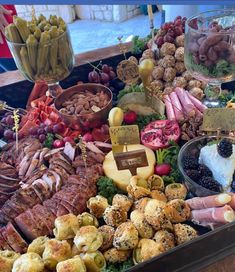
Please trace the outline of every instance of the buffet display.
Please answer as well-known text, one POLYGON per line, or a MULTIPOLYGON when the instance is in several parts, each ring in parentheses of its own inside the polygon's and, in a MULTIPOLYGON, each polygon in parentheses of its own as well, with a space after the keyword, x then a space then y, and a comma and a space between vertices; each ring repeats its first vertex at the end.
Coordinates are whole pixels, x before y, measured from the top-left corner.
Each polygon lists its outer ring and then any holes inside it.
MULTIPOLYGON (((73 57, 66 25, 60 18, 51 15, 48 21, 43 15, 28 22, 16 17, 6 31, 10 46, 19 68, 27 78, 36 82, 28 101, 27 111, 23 112, 13 109, 1 101, 0 122, 1 151, 0 156, 0 271, 27 272, 57 271, 62 272, 108 272, 123 271, 156 257, 180 245, 187 245, 204 233, 235 221, 235 146, 233 134, 222 135, 220 131, 214 131, 212 135, 206 135, 202 129, 203 121, 208 109, 203 102, 205 85, 204 78, 193 79, 195 69, 187 66, 192 65, 205 69, 217 69, 218 73, 212 73, 215 78, 226 70, 217 65, 223 61, 231 68, 233 52, 226 47, 222 53, 220 48, 229 42, 222 37, 230 34, 234 27, 224 29, 214 18, 207 37, 189 34, 184 43, 186 18, 177 16, 174 22, 165 23, 153 38, 148 40, 140 58, 132 56, 124 61, 137 65, 141 75, 145 74, 148 80, 133 79, 131 84, 131 72, 127 84, 116 77, 121 72, 106 64, 96 66, 92 64, 86 82, 80 82, 79 75, 76 84, 55 97, 48 96, 47 85, 56 82, 70 73, 73 57), (146 94, 146 89, 164 110, 141 113, 133 105, 122 107, 119 103, 124 97, 146 94), (160 52, 159 59, 153 49, 154 42, 160 52), (147 60, 148 67, 142 64, 147 60), (192 62, 186 64, 190 57, 192 62)), ((196 30, 200 27, 200 20, 189 20, 190 26, 196 30)), ((226 110, 233 110, 231 97, 224 95, 223 99, 228 102, 226 110)), ((150 102, 146 96, 146 105, 150 102)))

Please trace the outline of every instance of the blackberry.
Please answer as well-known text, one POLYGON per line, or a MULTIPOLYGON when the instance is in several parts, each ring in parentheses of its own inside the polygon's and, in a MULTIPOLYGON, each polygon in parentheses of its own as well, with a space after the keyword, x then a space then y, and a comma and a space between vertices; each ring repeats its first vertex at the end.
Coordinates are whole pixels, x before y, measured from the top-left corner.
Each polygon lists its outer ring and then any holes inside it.
POLYGON ((198 182, 198 184, 202 186, 207 189, 217 192, 221 192, 221 185, 215 180, 211 177, 202 177, 198 182))
POLYGON ((201 176, 211 177, 213 176, 212 172, 206 165, 200 164, 198 170, 201 176))
POLYGON ((235 180, 233 180, 231 184, 231 188, 233 191, 234 193, 235 189, 235 180))
POLYGON ((194 157, 190 156, 185 156, 183 160, 183 166, 185 170, 190 169, 192 169, 197 170, 199 165, 198 164, 197 160, 194 157))
POLYGON ((232 155, 233 151, 233 147, 231 142, 229 140, 225 139, 224 139, 222 140, 221 140, 219 144, 217 146, 217 150, 220 156, 225 157, 223 158, 228 158, 232 155))
POLYGON ((199 171, 193 169, 190 169, 186 170, 186 172, 187 176, 191 178, 192 180, 196 182, 197 181, 200 179, 200 175, 199 171))

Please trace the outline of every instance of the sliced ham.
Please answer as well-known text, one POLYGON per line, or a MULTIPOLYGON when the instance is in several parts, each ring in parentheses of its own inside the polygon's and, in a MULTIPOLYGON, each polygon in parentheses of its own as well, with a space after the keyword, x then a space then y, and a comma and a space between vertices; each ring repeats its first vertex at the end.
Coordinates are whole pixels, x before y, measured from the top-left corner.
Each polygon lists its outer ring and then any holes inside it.
POLYGON ((196 197, 186 200, 186 202, 192 210, 199 210, 208 208, 219 207, 223 206, 231 201, 232 197, 228 194, 224 194, 226 193, 223 194, 213 195, 205 197, 196 197))
POLYGON ((184 116, 182 107, 177 95, 175 92, 171 92, 169 96, 169 97, 171 101, 171 103, 173 107, 175 116, 177 121, 182 121, 184 120, 184 116))
POLYGON ((226 223, 235 221, 235 214, 233 210, 229 205, 226 205, 222 207, 209 208, 200 210, 195 210, 191 211, 191 221, 197 224, 202 224, 207 222, 210 223, 221 223, 225 224, 226 223))
POLYGON ((203 104, 202 103, 202 102, 188 92, 186 90, 187 95, 191 101, 198 110, 203 113, 204 110, 208 108, 203 104))
POLYGON ((173 106, 170 99, 169 95, 165 95, 163 98, 163 100, 165 104, 166 108, 167 118, 170 120, 176 120, 176 117, 174 111, 173 106))
POLYGON ((186 91, 183 88, 177 87, 176 86, 175 91, 180 101, 182 106, 183 106, 184 112, 186 113, 186 117, 194 117, 195 115, 195 107, 194 105, 187 95, 186 91))

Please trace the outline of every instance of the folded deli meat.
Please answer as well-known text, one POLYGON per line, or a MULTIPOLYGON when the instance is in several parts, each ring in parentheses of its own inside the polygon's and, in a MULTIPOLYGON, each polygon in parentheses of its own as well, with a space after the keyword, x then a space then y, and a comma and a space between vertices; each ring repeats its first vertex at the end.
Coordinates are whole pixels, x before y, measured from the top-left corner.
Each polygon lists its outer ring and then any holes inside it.
POLYGON ((86 208, 86 201, 96 194, 96 181, 102 174, 102 163, 104 159, 102 154, 96 155, 89 151, 89 159, 86 163, 86 167, 81 155, 75 156, 74 147, 66 145, 66 151, 62 148, 50 150, 43 147, 37 139, 33 138, 25 138, 19 141, 18 150, 16 150, 15 144, 11 143, 4 147, 0 157, 0 222, 1 226, 0 231, 0 250, 11 249, 17 252, 22 253, 26 251, 28 243, 39 236, 48 235, 52 235, 52 231, 56 217, 70 213, 77 214, 84 212, 86 208))

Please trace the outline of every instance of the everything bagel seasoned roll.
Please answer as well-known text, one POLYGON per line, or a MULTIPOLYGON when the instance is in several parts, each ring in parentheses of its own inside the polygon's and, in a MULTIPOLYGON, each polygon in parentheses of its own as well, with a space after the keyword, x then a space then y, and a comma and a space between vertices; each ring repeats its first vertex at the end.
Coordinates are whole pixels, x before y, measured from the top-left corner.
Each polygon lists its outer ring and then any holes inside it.
POLYGON ((104 215, 103 217, 106 224, 111 226, 113 227, 117 227, 124 222, 126 222, 127 218, 127 212, 123 209, 117 206, 110 206, 105 209, 104 215))
POLYGON ((174 225, 174 232, 177 245, 179 245, 181 244, 189 241, 192 240, 198 236, 198 235, 197 231, 190 226, 188 225, 179 223, 174 225))
POLYGON ((156 232, 153 238, 153 239, 155 242, 160 244, 164 252, 174 247, 175 247, 174 235, 166 230, 160 230, 156 232))
POLYGON ((191 214, 189 205, 183 200, 181 199, 175 199, 170 201, 165 205, 164 211, 168 219, 173 223, 180 223, 185 221, 190 218, 190 214, 191 214))
POLYGON ((122 223, 116 230, 114 235, 113 246, 120 250, 129 250, 135 248, 135 247, 138 243, 139 238, 138 237, 138 232, 133 223, 129 221, 129 222, 122 223))
POLYGON ((112 247, 113 243, 113 241, 115 230, 113 227, 106 225, 104 225, 100 227, 99 226, 98 231, 102 234, 103 238, 103 241, 102 246, 98 249, 101 251, 107 250, 107 249, 112 247))
POLYGON ((129 211, 133 203, 133 200, 127 196, 125 195, 119 194, 115 194, 113 198, 112 203, 113 206, 117 206, 121 208, 127 212, 129 211))
POLYGON ((87 201, 87 207, 92 215, 93 215, 97 218, 101 218, 102 217, 105 210, 109 205, 108 202, 108 200, 104 197, 100 195, 96 195, 98 196, 92 197, 87 201))
POLYGON ((112 263, 120 263, 126 261, 130 256, 132 251, 130 250, 119 250, 113 247, 103 253, 105 258, 107 262, 112 263))

